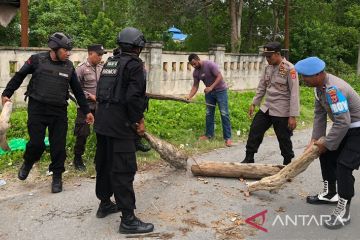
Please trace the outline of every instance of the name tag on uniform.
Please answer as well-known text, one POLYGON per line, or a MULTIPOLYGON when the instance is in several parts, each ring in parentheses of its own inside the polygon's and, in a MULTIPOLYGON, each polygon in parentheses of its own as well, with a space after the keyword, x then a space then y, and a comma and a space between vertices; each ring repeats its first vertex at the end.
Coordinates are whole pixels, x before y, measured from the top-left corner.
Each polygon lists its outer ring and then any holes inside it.
POLYGON ((59 72, 59 74, 60 76, 68 78, 68 74, 59 72))
POLYGON ((346 98, 342 93, 336 86, 333 86, 326 89, 326 97, 329 104, 331 110, 334 115, 337 115, 348 112, 349 110, 348 103, 346 98))

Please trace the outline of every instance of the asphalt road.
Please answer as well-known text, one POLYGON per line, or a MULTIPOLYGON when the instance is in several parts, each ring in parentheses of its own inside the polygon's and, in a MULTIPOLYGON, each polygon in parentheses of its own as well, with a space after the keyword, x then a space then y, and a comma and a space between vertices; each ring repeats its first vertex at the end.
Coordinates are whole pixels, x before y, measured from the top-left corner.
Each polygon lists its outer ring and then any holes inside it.
MULTIPOLYGON (((161 167, 137 174, 135 184, 137 199, 137 208, 136 213, 142 220, 155 223, 155 234, 136 237, 140 239, 287 239, 359 239, 360 211, 360 200, 356 195, 351 204, 352 223, 340 230, 329 230, 321 226, 321 215, 330 214, 335 206, 314 206, 305 203, 305 196, 310 193, 316 193, 322 189, 319 161, 315 160, 308 169, 276 194, 262 191, 246 197, 243 192, 246 188, 246 182, 238 179, 212 178, 200 178, 192 176, 191 172, 176 171, 166 166, 161 167), (262 212, 265 219, 260 230, 246 223, 244 219, 262 212)), ((95 214, 99 203, 94 194, 95 183, 94 179, 67 179, 64 184, 64 192, 57 194, 50 194, 50 177, 44 181, 35 181, 31 176, 24 182, 12 179, 5 179, 8 183, 0 188, 0 240, 31 239, 126 239, 132 236, 118 234, 121 213, 111 215, 103 219, 96 219, 95 214)), ((244 143, 240 143, 233 147, 220 149, 195 157, 196 161, 241 161, 244 157, 244 143)), ((266 137, 255 158, 258 163, 282 163, 276 137, 266 137)), ((301 153, 310 138, 310 130, 296 132, 293 138, 294 149, 297 155, 301 153)), ((355 191, 359 191, 360 181, 356 181, 355 191)), ((354 177, 360 179, 359 171, 354 171, 354 177)), ((194 160, 189 160, 188 165, 192 164, 194 160)))

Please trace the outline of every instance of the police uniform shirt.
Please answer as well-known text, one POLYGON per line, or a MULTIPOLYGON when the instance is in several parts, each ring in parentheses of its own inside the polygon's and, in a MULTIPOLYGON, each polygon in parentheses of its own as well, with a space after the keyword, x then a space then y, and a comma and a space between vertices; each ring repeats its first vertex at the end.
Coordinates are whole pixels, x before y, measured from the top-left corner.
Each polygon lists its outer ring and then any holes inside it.
POLYGON ((256 94, 253 100, 254 105, 260 106, 262 100, 265 95, 265 100, 260 108, 263 113, 269 111, 269 116, 283 117, 298 116, 300 115, 299 86, 299 82, 298 77, 293 65, 284 58, 280 64, 275 66, 271 65, 266 66, 264 73, 261 78, 258 86, 256 92, 256 94))
MULTIPOLYGON (((1 95, 9 98, 13 95, 14 91, 18 89, 27 75, 34 73, 38 66, 39 62, 39 54, 45 54, 41 53, 35 54, 30 57, 21 68, 11 79, 8 83, 5 89, 1 95)), ((28 112, 34 114, 57 115, 62 115, 67 114, 67 106, 60 107, 53 105, 40 102, 30 97, 28 107, 28 112)), ((75 73, 75 69, 74 69, 69 83, 70 87, 74 94, 80 107, 81 111, 85 114, 89 113, 90 111, 84 95, 75 73)), ((58 61, 51 61, 52 65, 53 64, 63 64, 62 62, 58 61)), ((51 60, 49 51, 46 56, 48 58, 51 60)))
POLYGON ((96 90, 98 81, 99 81, 101 71, 104 65, 100 64, 95 65, 97 66, 93 66, 87 61, 86 61, 82 63, 75 69, 81 86, 88 100, 88 102, 91 108, 95 107, 96 103, 88 99, 87 93, 92 93, 90 94, 96 95, 96 90))
POLYGON ((360 97, 350 85, 343 80, 333 75, 326 73, 326 75, 323 87, 314 88, 315 94, 315 98, 314 123, 312 135, 312 139, 318 139, 323 136, 325 136, 325 144, 326 148, 332 151, 337 149, 350 127, 360 127, 360 97), (334 122, 328 134, 326 136, 327 116, 334 122))

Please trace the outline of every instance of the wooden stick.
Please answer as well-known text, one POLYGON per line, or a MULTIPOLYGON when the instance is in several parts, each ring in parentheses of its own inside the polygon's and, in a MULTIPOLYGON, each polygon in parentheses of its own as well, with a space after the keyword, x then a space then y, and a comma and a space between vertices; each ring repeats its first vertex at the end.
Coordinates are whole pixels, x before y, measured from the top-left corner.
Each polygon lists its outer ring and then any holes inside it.
MULTIPOLYGON (((302 172, 305 171, 310 164, 313 160, 319 157, 318 147, 315 145, 313 145, 305 151, 301 156, 294 160, 275 175, 263 178, 259 181, 249 184, 248 188, 248 192, 252 192, 260 190, 269 190, 269 191, 278 189, 284 184, 290 181, 295 177, 302 172)), ((324 141, 324 138, 322 138, 318 141, 324 141)))
POLYGON ((187 103, 203 104, 204 105, 215 107, 215 105, 204 102, 196 102, 189 100, 186 99, 181 97, 178 97, 170 95, 163 95, 148 93, 146 93, 146 97, 147 95, 150 99, 165 100, 169 100, 182 102, 187 103))

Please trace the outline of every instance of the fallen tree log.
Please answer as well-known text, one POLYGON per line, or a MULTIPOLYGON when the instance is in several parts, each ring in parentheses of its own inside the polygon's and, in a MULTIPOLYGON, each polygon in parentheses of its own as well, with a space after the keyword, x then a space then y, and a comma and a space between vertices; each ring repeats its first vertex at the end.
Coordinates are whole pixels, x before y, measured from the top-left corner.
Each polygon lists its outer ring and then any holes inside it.
POLYGON ((162 95, 158 94, 146 93, 146 96, 150 98, 150 99, 165 100, 169 100, 178 101, 186 103, 190 103, 191 101, 181 97, 178 97, 170 95, 162 95))
POLYGON ((177 148, 173 145, 152 135, 149 133, 145 132, 144 138, 148 141, 152 148, 159 153, 160 157, 174 167, 178 169, 186 169, 187 161, 188 157, 187 154, 177 148))
POLYGON ((192 165, 191 168, 192 173, 196 176, 219 177, 237 178, 254 179, 261 179, 261 178, 273 175, 277 173, 284 167, 283 165, 261 164, 246 164, 230 162, 200 162, 202 163, 192 165))
POLYGON ((215 105, 204 102, 198 102, 190 100, 188 100, 182 97, 178 97, 170 95, 162 95, 149 93, 145 93, 147 94, 145 95, 151 99, 164 100, 169 100, 182 102, 187 103, 192 103, 205 105, 213 107, 215 107, 215 105))
POLYGON ((12 112, 12 108, 13 104, 11 101, 7 101, 3 106, 0 116, 0 147, 5 151, 11 150, 10 149, 8 145, 6 135, 7 131, 10 126, 9 119, 10 121, 10 116, 12 112))
MULTIPOLYGON (((284 184, 290 181, 295 177, 302 172, 306 170, 306 169, 310 164, 313 160, 319 157, 318 147, 315 145, 313 145, 305 151, 301 156, 294 160, 289 164, 276 174, 268 177, 263 178, 260 180, 250 184, 249 183, 248 190, 249 193, 256 191, 263 190, 276 190, 280 188, 284 184)), ((324 138, 321 138, 320 141, 324 141, 324 138)))

